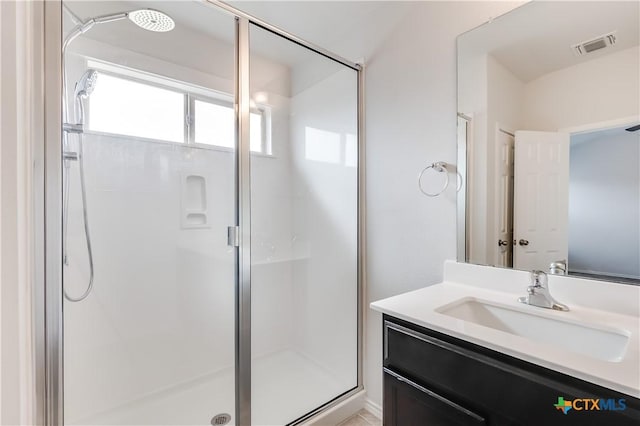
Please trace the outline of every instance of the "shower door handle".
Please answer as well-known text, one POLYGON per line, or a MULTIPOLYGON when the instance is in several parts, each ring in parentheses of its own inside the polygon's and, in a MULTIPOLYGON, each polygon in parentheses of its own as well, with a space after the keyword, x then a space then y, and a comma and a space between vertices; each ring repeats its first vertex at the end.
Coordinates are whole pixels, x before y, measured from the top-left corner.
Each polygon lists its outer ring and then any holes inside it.
POLYGON ((239 247, 239 227, 237 226, 231 226, 227 227, 227 234, 228 240, 227 242, 228 246, 233 247, 239 247))

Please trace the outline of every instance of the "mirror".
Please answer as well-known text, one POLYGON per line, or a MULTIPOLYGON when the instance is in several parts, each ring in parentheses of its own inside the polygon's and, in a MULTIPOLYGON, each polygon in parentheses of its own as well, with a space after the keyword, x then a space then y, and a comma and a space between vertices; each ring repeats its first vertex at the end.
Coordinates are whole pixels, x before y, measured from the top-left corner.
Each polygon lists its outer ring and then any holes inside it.
POLYGON ((527 270, 533 269, 604 280, 640 284, 640 6, 638 2, 531 2, 458 37, 458 166, 466 181, 458 200, 458 261, 527 270))

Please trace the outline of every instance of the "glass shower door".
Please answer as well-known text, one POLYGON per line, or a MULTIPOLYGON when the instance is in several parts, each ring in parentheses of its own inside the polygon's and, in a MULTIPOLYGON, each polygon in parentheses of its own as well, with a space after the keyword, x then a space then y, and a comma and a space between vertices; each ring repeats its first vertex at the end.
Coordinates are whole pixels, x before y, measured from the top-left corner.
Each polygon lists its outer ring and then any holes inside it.
POLYGON ((250 25, 251 148, 251 240, 252 350, 252 423, 258 425, 284 425, 295 421, 358 386, 358 202, 357 71, 255 25, 250 25))
POLYGON ((66 424, 147 424, 222 424, 235 414, 235 323, 235 249, 227 246, 227 227, 236 223, 235 198, 235 19, 204 2, 145 2, 138 14, 130 13, 141 8, 140 2, 74 1, 64 3, 64 37, 68 37, 64 57, 66 79, 64 153, 65 248, 64 265, 64 416, 66 424), (81 29, 77 37, 69 37, 81 29))

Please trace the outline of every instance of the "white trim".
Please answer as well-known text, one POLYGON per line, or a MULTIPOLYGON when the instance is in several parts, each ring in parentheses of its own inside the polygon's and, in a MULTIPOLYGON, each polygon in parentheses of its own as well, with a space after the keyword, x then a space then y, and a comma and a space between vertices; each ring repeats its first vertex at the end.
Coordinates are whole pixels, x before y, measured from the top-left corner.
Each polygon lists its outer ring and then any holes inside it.
MULTIPOLYGON (((117 138, 139 142, 146 142, 159 145, 178 146, 193 149, 201 149, 211 151, 215 151, 232 154, 235 152, 235 148, 230 148, 217 145, 197 143, 189 143, 169 141, 130 135, 91 130, 85 130, 83 134, 91 136, 117 138)), ((251 156, 263 157, 271 159, 279 159, 275 155, 257 151, 250 151, 251 156)))
POLYGON ((33 189, 34 176, 38 173, 33 166, 35 146, 41 133, 40 122, 42 111, 37 108, 35 102, 40 94, 41 71, 39 67, 42 30, 39 20, 42 4, 38 2, 0 2, 1 38, 4 42, 0 48, 3 61, 0 67, 1 104, 8 107, 0 110, 0 167, 2 178, 0 185, 0 203, 2 207, 0 221, 1 242, 0 249, 0 277, 2 281, 0 302, 1 350, 3 357, 0 367, 3 392, 0 396, 0 424, 34 424, 36 417, 35 361, 34 308, 34 282, 35 218, 34 211, 35 197, 33 189))
MULTIPOLYGON (((0 297, 0 424, 3 418, 2 413, 3 400, 2 395, 2 383, 4 383, 2 371, 2 365, 5 365, 2 361, 3 344, 2 333, 3 316, 2 315, 3 311, 1 302, 2 298, 0 297)), ((4 102, 2 102, 3 98, 2 93, 2 60, 3 54, 1 43, 0 45, 0 127, 2 124, 3 110, 2 106, 4 102)), ((3 8, 1 3, 0 5, 0 40, 4 39, 4 34, 2 30, 5 25, 2 25, 3 19, 3 8)), ((0 243, 0 296, 2 291, 2 246, 0 243)), ((2 222, 2 209, 0 209, 0 241, 3 241, 2 222)), ((0 166, 2 163, 2 138, 1 127, 0 130, 0 166)), ((3 202, 1 189, 2 187, 2 173, 0 173, 0 202, 3 202)))
POLYGON ((234 95, 193 84, 188 84, 182 81, 173 78, 162 76, 149 72, 131 68, 87 57, 87 67, 101 71, 116 77, 128 79, 136 82, 145 83, 167 89, 173 89, 182 93, 199 95, 207 99, 212 99, 222 101, 233 107, 234 101, 234 95))
POLYGON ((374 402, 369 398, 365 398, 365 403, 364 408, 373 415, 379 419, 382 419, 383 415, 383 411, 382 407, 374 402))
POLYGON ((640 114, 635 116, 628 116, 616 119, 615 119, 575 126, 558 129, 558 132, 569 133, 572 135, 591 132, 593 131, 604 130, 636 124, 640 121, 640 114))

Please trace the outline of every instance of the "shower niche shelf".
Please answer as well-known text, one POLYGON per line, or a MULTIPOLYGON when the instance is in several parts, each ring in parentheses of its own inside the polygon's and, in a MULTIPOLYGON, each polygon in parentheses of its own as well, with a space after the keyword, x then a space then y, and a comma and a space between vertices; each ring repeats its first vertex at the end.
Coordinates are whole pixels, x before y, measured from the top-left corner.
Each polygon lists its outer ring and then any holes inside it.
POLYGON ((201 174, 188 173, 182 175, 181 184, 181 227, 184 229, 210 228, 207 193, 207 178, 201 174))

